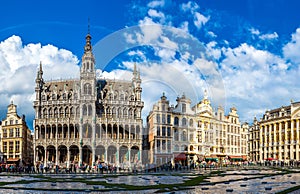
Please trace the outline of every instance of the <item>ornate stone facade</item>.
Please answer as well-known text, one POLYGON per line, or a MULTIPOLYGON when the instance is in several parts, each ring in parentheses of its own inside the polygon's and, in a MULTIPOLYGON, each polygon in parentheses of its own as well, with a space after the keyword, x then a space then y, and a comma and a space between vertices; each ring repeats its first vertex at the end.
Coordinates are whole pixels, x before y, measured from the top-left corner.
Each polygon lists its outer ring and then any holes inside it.
POLYGON ((271 110, 266 111, 261 120, 257 121, 255 117, 253 124, 249 129, 249 154, 251 160, 258 162, 263 162, 266 160, 276 160, 288 163, 296 160, 300 160, 300 146, 299 142, 300 134, 300 102, 291 102, 290 106, 284 106, 271 110))
POLYGON ((90 33, 87 36, 81 63, 80 75, 80 79, 57 81, 43 81, 43 75, 42 64, 37 73, 35 90, 36 98, 34 102, 35 115, 34 126, 34 148, 35 162, 41 162, 45 165, 56 164, 67 167, 71 164, 81 164, 83 163, 91 165, 101 161, 123 167, 141 163, 142 139, 142 121, 141 114, 144 104, 141 98, 142 89, 140 75, 134 65, 133 77, 131 81, 125 81, 102 79, 97 79, 95 69, 95 60, 92 50, 90 33))
POLYGON ((29 163, 33 162, 33 139, 30 128, 29 129, 25 120, 25 116, 20 117, 17 113, 17 107, 13 102, 8 106, 6 118, 2 120, 2 123, 0 129, 0 140, 1 149, 3 156, 4 162, 11 163, 17 163, 20 159, 25 162, 29 164, 29 163))
POLYGON ((159 165, 169 162, 179 161, 184 165, 201 160, 207 159, 221 162, 232 161, 239 161, 247 159, 247 139, 248 125, 240 123, 236 108, 231 108, 228 115, 224 115, 224 110, 220 107, 214 112, 206 95, 199 103, 192 107, 191 102, 185 95, 176 99, 177 103, 175 107, 171 105, 164 94, 159 101, 154 105, 147 119, 149 130, 149 144, 150 142, 149 162, 159 165))

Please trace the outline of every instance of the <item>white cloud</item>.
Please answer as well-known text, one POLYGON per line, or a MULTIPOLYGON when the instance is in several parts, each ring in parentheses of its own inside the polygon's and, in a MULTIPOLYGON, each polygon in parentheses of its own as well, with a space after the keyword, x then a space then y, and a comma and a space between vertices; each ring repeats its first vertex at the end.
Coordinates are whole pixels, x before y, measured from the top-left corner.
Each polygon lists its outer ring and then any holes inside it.
POLYGON ((218 37, 217 36, 214 32, 210 31, 207 32, 207 33, 210 37, 214 38, 218 37))
POLYGON ((158 11, 153 9, 149 9, 148 11, 148 15, 151 17, 164 18, 164 14, 162 12, 158 12, 158 11))
POLYGON ((200 13, 199 12, 195 12, 194 17, 194 25, 199 29, 208 22, 210 18, 208 17, 206 17, 200 13))
POLYGON ((207 53, 208 56, 213 56, 213 58, 218 60, 221 56, 221 50, 217 48, 217 42, 213 41, 211 43, 210 41, 207 45, 206 43, 207 53))
POLYGON ((78 59, 71 52, 64 49, 59 49, 52 45, 48 45, 42 46, 40 43, 23 45, 21 38, 18 36, 13 35, 0 43, 0 62, 1 66, 0 77, 0 81, 1 85, 0 90, 0 96, 3 97, 0 103, 0 106, 7 106, 12 99, 18 106, 18 110, 29 117, 33 118, 34 113, 32 105, 32 97, 34 94, 35 80, 37 69, 41 61, 42 61, 44 73, 44 79, 54 79, 75 77, 79 77, 79 72, 78 59))
POLYGON ((210 18, 209 16, 207 17, 202 14, 199 12, 196 11, 199 9, 199 5, 197 3, 190 1, 188 3, 184 3, 180 5, 181 10, 184 12, 189 12, 193 15, 194 21, 193 21, 195 26, 199 29, 208 22, 210 18))
POLYGON ((163 0, 157 1, 159 0, 155 1, 152 1, 148 3, 148 7, 154 8, 159 7, 163 7, 165 5, 165 1, 163 0))
POLYGON ((295 98, 296 94, 294 92, 300 92, 300 85, 297 80, 298 74, 297 69, 289 68, 292 64, 287 63, 284 59, 267 51, 255 49, 253 46, 247 44, 243 44, 235 48, 222 48, 222 52, 224 56, 224 60, 220 64, 227 96, 226 96, 228 107, 233 104, 237 105, 242 117, 250 122, 255 115, 261 115, 262 109, 266 109, 268 108, 273 109, 284 104, 289 103, 289 99, 295 98), (293 94, 289 91, 294 91, 293 94))
POLYGON ((189 29, 188 28, 189 22, 188 21, 184 21, 183 24, 182 22, 179 28, 183 30, 185 33, 189 33, 189 29))
POLYGON ((292 63, 296 63, 299 67, 300 61, 300 57, 299 53, 300 49, 300 29, 299 27, 293 35, 292 33, 292 38, 290 42, 286 44, 283 48, 283 52, 284 56, 287 60, 291 60, 292 63))
POLYGON ((254 35, 259 35, 260 33, 260 31, 258 29, 252 28, 248 31, 252 32, 250 33, 254 35))
POLYGON ((265 40, 277 39, 278 37, 278 35, 275 31, 274 33, 268 34, 264 34, 259 36, 260 39, 265 40))
POLYGON ((185 3, 181 4, 180 8, 185 12, 190 11, 193 13, 194 12, 198 9, 199 9, 199 7, 197 3, 190 1, 187 3, 185 3))
POLYGON ((161 26, 152 21, 152 19, 147 17, 145 17, 143 21, 142 19, 139 23, 140 28, 141 26, 141 30, 142 34, 136 34, 138 42, 140 43, 149 44, 154 41, 156 42, 157 38, 158 40, 161 35, 162 35, 162 31, 161 26))

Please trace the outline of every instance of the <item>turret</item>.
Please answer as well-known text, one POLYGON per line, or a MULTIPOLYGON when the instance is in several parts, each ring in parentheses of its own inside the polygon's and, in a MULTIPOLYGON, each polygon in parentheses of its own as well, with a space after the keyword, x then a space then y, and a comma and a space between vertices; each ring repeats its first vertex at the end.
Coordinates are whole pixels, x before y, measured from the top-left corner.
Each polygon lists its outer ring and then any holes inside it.
POLYGON ((138 70, 137 72, 136 63, 134 63, 134 68, 133 73, 132 84, 134 88, 134 90, 133 88, 136 98, 137 101, 141 101, 141 94, 142 90, 141 83, 140 73, 138 70))
POLYGON ((40 118, 41 112, 41 99, 42 101, 41 97, 44 83, 43 77, 42 62, 40 62, 39 69, 37 73, 36 80, 35 78, 36 86, 35 85, 36 100, 34 106, 35 109, 37 109, 36 112, 36 117, 39 118, 40 118))

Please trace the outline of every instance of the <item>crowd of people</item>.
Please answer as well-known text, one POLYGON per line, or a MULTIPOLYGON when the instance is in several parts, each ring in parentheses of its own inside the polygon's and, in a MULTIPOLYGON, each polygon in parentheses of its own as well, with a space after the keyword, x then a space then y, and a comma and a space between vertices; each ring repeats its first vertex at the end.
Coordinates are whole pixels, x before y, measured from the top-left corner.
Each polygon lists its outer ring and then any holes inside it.
POLYGON ((207 161, 203 160, 203 161, 192 162, 188 165, 184 165, 180 162, 176 160, 174 164, 170 162, 163 164, 159 165, 153 164, 145 164, 143 167, 134 163, 131 167, 120 167, 113 164, 108 164, 104 162, 98 162, 91 166, 87 163, 83 163, 80 165, 77 163, 72 163, 68 165, 64 164, 60 165, 56 165, 52 163, 45 164, 42 162, 37 162, 35 166, 33 163, 21 165, 19 164, 2 164, 0 168, 0 172, 15 173, 52 173, 56 174, 63 173, 99 173, 104 174, 124 172, 152 172, 169 171, 173 171, 211 169, 226 167, 249 166, 249 165, 266 166, 278 166, 282 167, 286 166, 293 167, 300 167, 300 161, 291 161, 287 162, 279 161, 273 161, 255 162, 257 163, 247 161, 241 162, 232 162, 224 164, 214 161, 207 161))

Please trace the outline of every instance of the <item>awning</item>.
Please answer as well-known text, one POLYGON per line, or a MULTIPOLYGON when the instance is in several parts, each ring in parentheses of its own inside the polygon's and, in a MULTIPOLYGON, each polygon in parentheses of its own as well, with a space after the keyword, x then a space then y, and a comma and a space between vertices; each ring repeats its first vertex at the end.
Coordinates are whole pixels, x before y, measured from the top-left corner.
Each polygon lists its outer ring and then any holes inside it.
POLYGON ((20 158, 9 158, 8 157, 7 162, 16 162, 20 160, 20 158))
POLYGON ((275 158, 269 158, 265 159, 268 161, 277 160, 275 158))
POLYGON ((229 156, 230 159, 235 160, 243 160, 242 156, 229 156))
POLYGON ((175 155, 175 160, 186 160, 186 154, 185 153, 182 153, 175 155))

